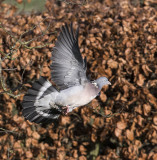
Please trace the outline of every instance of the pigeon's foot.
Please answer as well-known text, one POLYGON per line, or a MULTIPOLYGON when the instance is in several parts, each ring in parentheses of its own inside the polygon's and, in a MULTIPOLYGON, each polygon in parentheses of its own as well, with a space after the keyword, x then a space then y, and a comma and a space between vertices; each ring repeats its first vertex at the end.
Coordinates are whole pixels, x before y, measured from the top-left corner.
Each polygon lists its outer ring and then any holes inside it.
POLYGON ((64 116, 65 115, 67 115, 69 111, 69 106, 65 106, 63 107, 62 108, 64 116))

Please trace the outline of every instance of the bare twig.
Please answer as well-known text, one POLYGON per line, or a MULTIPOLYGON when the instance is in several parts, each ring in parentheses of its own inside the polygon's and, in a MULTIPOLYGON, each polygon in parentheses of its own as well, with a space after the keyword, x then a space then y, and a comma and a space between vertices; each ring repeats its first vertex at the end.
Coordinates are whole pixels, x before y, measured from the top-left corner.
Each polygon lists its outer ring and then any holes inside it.
POLYGON ((4 129, 5 128, 0 128, 0 132, 3 132, 16 134, 18 133, 16 132, 12 130, 12 131, 4 129))
POLYGON ((0 92, 0 94, 4 94, 5 93, 14 98, 16 98, 22 94, 15 95, 11 92, 13 91, 7 89, 2 75, 2 69, 1 62, 2 64, 1 55, 0 57, 0 80, 2 87, 4 91, 5 92, 0 92))
POLYGON ((91 108, 93 107, 88 107, 90 108, 95 111, 93 112, 103 117, 108 118, 114 117, 116 115, 122 112, 123 110, 123 108, 120 108, 122 109, 118 112, 111 114, 113 113, 111 113, 107 115, 103 114, 98 111, 97 112, 97 108, 100 106, 97 106, 96 109, 91 108))
POLYGON ((82 0, 82 3, 77 3, 76 0, 70 0, 72 1, 64 0, 56 0, 62 2, 63 2, 69 5, 76 5, 74 4, 79 5, 84 5, 88 3, 88 0, 82 0))
MULTIPOLYGON (((18 56, 14 58, 13 56, 19 49, 24 48, 30 49, 30 50, 38 48, 42 48, 50 44, 51 43, 46 43, 42 45, 36 46, 32 46, 34 47, 29 46, 30 43, 35 40, 45 35, 50 26, 50 22, 49 24, 45 30, 42 30, 40 26, 40 22, 38 22, 38 24, 34 26, 30 29, 22 33, 19 38, 16 36, 11 33, 13 32, 7 31, 7 30, 3 25, 0 21, 0 29, 1 27, 3 31, 11 37, 11 41, 12 43, 11 47, 6 44, 8 48, 10 51, 9 53, 5 53, 2 51, 0 51, 0 52, 3 57, 0 56, 0 82, 3 90, 0 94, 7 94, 12 97, 16 98, 22 94, 14 95, 13 90, 7 88, 6 86, 7 86, 2 74, 2 70, 9 71, 13 70, 11 71, 18 69, 16 68, 6 68, 2 69, 2 61, 4 61, 6 59, 14 60, 19 57, 18 56), (29 32, 34 30, 38 25, 42 34, 38 36, 33 38, 33 39, 27 41, 23 41, 22 38, 23 36, 29 32)), ((22 80, 27 66, 31 64, 32 63, 28 63, 23 69, 21 82, 18 81, 18 83, 22 84, 23 82, 22 80)), ((44 21, 46 19, 45 17, 44 21)), ((53 33, 55 33, 54 31, 53 33)), ((1 45, 3 45, 2 43, 1 45)))

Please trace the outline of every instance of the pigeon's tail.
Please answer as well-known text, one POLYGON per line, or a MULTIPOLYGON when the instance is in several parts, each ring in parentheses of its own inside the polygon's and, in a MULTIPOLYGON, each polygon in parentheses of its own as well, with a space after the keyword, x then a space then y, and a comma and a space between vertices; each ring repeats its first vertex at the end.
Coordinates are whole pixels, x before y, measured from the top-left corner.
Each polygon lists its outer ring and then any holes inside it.
POLYGON ((30 89, 29 89, 27 94, 24 97, 22 105, 23 109, 23 111, 22 112, 25 118, 32 122, 39 123, 43 123, 47 121, 52 121, 60 116, 61 113, 59 109, 56 109, 55 105, 54 108, 51 101, 53 99, 58 92, 52 85, 50 82, 43 77, 40 77, 40 79, 34 83, 30 89))

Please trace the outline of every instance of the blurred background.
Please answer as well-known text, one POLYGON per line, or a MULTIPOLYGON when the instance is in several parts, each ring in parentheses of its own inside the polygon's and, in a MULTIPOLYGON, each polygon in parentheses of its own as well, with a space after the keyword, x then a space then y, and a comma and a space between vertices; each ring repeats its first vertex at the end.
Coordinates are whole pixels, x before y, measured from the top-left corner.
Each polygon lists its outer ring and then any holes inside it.
POLYGON ((0 3, 0 159, 9 159, 16 160, 20 159, 61 160, 109 160, 114 159, 125 160, 142 160, 146 159, 153 160, 157 159, 157 2, 153 0, 52 0, 1 0, 0 3), (78 108, 66 116, 61 116, 58 121, 47 125, 39 125, 26 121, 22 115, 22 108, 21 103, 24 95, 33 82, 41 76, 46 76, 50 81, 50 75, 51 53, 60 30, 61 26, 66 23, 70 24, 72 21, 75 28, 80 25, 79 45, 82 55, 87 56, 88 68, 87 74, 90 79, 95 79, 101 76, 106 76, 113 85, 102 88, 101 95, 86 106, 78 108))

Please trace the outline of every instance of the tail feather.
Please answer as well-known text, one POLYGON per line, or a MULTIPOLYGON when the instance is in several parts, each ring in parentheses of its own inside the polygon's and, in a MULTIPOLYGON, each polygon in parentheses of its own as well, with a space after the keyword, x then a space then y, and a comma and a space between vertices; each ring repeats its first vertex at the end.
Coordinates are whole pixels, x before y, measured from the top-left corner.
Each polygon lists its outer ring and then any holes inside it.
POLYGON ((34 104, 34 102, 27 101, 23 101, 22 105, 24 109, 25 108, 28 108, 33 106, 34 104))
POLYGON ((34 102, 36 100, 37 96, 29 94, 25 95, 23 100, 26 101, 34 102))
POLYGON ((39 94, 38 93, 38 90, 35 90, 30 88, 28 91, 28 94, 35 95, 39 94))
POLYGON ((29 107, 24 109, 23 112, 24 117, 27 117, 29 114, 34 112, 35 110, 34 105, 33 107, 29 107))
MULTIPOLYGON (((39 123, 43 123, 44 121, 57 119, 60 116, 61 112, 55 108, 53 109, 49 106, 47 107, 39 105, 35 105, 36 103, 37 102, 43 98, 43 100, 45 96, 49 96, 53 92, 58 92, 52 85, 50 82, 43 77, 40 77, 40 79, 36 81, 28 91, 28 92, 24 97, 22 105, 23 106, 23 110, 22 112, 24 117, 30 121, 32 122, 39 123)), ((50 98, 49 100, 51 100, 51 95, 50 98)))

